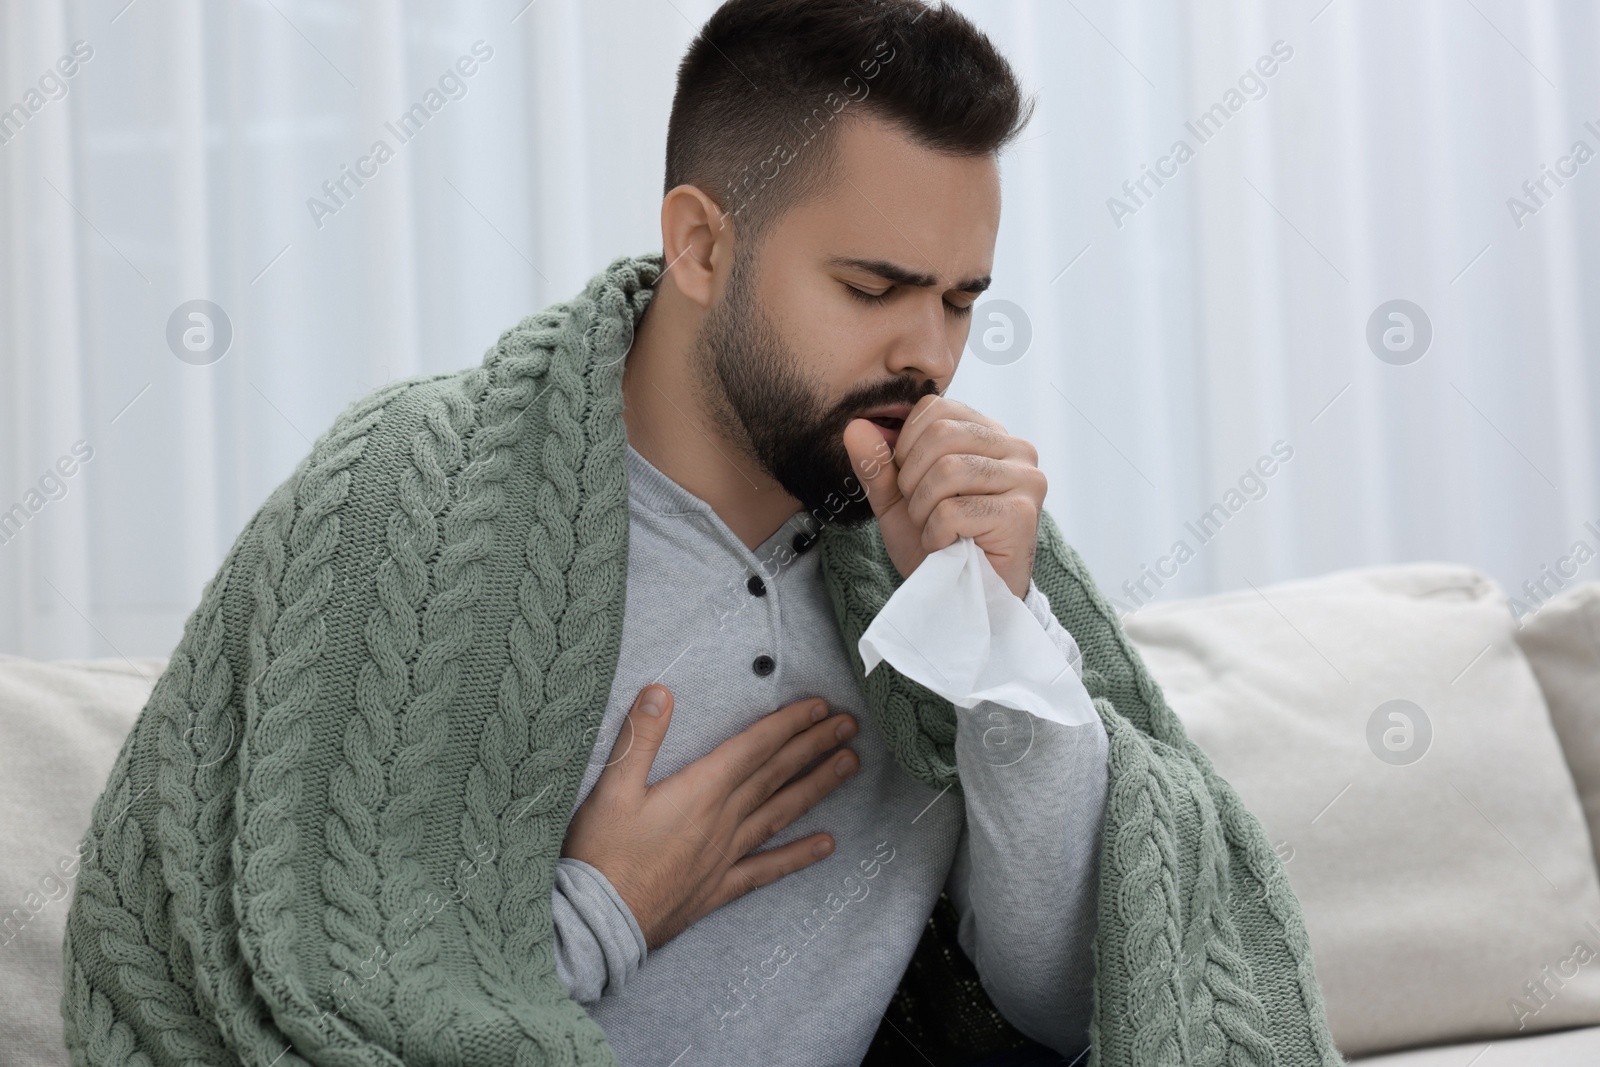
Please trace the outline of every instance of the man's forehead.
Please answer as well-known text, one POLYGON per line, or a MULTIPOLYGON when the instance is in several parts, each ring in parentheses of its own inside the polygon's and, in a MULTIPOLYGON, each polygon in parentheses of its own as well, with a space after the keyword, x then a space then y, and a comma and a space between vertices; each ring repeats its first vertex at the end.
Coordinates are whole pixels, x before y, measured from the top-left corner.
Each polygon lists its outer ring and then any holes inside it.
POLYGON ((891 121, 862 115, 844 125, 833 148, 835 159, 827 175, 827 187, 798 209, 796 223, 811 232, 813 248, 824 242, 830 265, 867 269, 889 281, 908 286, 934 286, 978 293, 986 286, 999 222, 1000 196, 998 163, 992 155, 962 156, 941 152, 919 143, 891 121))

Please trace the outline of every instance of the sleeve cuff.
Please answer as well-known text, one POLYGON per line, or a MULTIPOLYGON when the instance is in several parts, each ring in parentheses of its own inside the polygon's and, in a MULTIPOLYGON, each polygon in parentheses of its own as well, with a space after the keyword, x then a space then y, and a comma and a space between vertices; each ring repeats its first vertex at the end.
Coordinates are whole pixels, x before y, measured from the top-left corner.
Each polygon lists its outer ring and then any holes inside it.
POLYGON ((589 863, 570 857, 559 857, 553 894, 553 919, 558 975, 578 1002, 591 1003, 605 993, 619 991, 644 962, 648 953, 646 938, 631 911, 605 875, 589 863))
POLYGON ((1037 586, 1031 577, 1028 588, 1023 600, 1024 604, 1041 624, 1048 630, 1049 624, 1054 618, 1047 598, 1037 586))
POLYGON ((1052 611, 1047 597, 1030 577, 1029 588, 1022 601, 1047 634, 1066 656, 1081 681, 1083 672, 1081 652, 1071 634, 1061 624, 1052 611))

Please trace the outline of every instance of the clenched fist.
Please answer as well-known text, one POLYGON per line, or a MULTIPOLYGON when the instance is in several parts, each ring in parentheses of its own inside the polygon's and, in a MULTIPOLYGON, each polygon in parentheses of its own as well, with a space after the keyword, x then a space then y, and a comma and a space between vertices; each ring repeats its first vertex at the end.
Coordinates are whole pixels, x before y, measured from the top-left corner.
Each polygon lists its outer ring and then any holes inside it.
POLYGON ((847 424, 842 440, 868 495, 888 553, 902 577, 909 576, 926 556, 968 535, 983 549, 996 572, 1019 598, 1026 596, 1032 572, 1040 516, 1048 482, 1037 466, 1037 452, 1028 441, 1008 434, 998 422, 959 402, 930 393, 907 411, 898 430, 861 418, 847 424))

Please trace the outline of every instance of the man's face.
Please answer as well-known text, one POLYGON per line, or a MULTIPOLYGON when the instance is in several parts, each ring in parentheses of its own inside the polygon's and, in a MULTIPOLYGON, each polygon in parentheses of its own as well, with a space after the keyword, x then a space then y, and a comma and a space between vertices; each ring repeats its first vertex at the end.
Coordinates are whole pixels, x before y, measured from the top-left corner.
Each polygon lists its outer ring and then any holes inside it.
POLYGON ((854 418, 878 414, 888 454, 906 412, 926 393, 943 393, 955 372, 970 323, 970 309, 989 276, 1000 211, 999 169, 991 156, 956 157, 921 147, 887 122, 858 117, 840 129, 836 145, 839 178, 826 193, 797 204, 771 223, 755 253, 738 248, 727 287, 708 312, 695 342, 698 384, 723 436, 745 450, 807 510, 843 523, 860 523, 873 516, 842 442, 843 429, 854 418))

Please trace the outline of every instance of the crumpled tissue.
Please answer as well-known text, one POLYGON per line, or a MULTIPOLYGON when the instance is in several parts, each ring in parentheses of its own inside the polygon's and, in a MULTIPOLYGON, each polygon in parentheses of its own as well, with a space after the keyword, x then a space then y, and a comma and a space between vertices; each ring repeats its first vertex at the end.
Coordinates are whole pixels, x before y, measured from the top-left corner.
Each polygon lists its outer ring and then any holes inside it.
POLYGON ((1099 717, 1080 678, 1081 654, 1068 633, 1070 655, 1058 647, 1023 601, 1010 590, 973 538, 961 537, 951 545, 928 555, 894 592, 860 638, 858 648, 867 674, 885 660, 901 673, 962 708, 971 708, 986 700, 1068 726, 1093 722, 1099 717))

